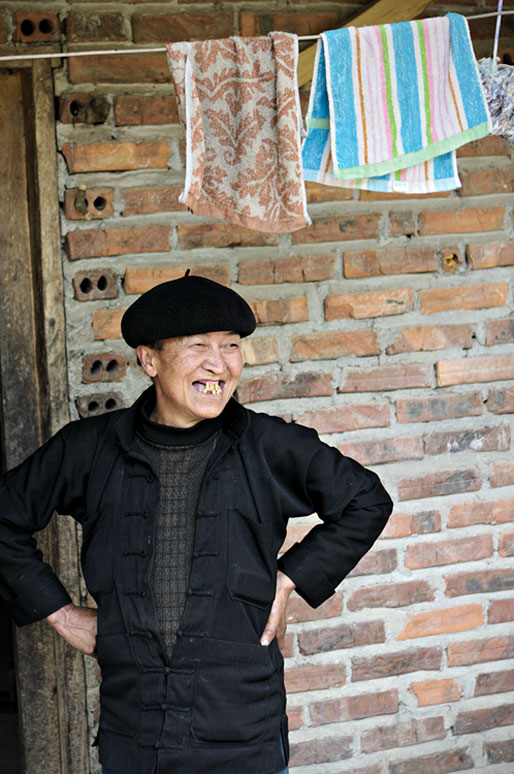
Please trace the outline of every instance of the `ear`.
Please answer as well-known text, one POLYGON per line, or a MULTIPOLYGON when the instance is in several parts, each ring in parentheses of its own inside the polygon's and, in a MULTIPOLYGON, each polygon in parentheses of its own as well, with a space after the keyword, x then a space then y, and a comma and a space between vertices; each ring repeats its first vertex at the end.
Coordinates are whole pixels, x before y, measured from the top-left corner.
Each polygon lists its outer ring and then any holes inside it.
POLYGON ((154 361, 156 356, 154 350, 144 345, 140 345, 136 348, 136 352, 142 367, 145 372, 149 377, 154 378, 157 374, 157 370, 154 361))

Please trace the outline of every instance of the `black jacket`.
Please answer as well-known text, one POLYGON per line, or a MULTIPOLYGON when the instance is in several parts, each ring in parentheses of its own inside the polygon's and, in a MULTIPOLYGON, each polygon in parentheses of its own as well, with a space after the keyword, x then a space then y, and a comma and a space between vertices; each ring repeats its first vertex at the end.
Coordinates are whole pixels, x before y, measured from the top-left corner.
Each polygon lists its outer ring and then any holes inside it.
POLYGON ((274 597, 277 553, 284 539, 288 519, 316 512, 324 521, 282 556, 277 565, 295 582, 302 597, 314 607, 326 600, 382 531, 392 507, 391 501, 375 474, 321 442, 313 430, 245 409, 232 399, 222 414, 223 432, 205 474, 198 507, 194 553, 187 600, 171 662, 167 662, 159 632, 150 583, 153 544, 156 539, 153 516, 159 493, 156 476, 135 441, 135 424, 140 405, 151 393, 152 387, 129 409, 70 423, 27 460, 3 477, 0 493, 0 540, 1 594, 19 626, 42 618, 71 601, 66 591, 36 549, 32 533, 45 527, 53 512, 71 515, 83 525, 82 567, 88 588, 98 604, 97 654, 102 673, 99 745, 102 765, 130 774, 271 774, 284 767, 280 743, 281 730, 287 748, 283 660, 275 641, 267 648, 259 643, 274 597))

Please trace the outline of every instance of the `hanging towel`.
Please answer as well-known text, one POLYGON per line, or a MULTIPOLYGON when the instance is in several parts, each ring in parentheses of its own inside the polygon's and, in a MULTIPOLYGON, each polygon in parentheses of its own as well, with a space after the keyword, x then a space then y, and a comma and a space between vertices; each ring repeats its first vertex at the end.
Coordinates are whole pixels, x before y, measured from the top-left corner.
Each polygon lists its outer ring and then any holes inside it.
POLYGON ((491 126, 465 17, 450 13, 446 17, 361 28, 347 28, 323 33, 318 45, 314 78, 307 118, 308 135, 303 150, 305 179, 328 182, 330 178, 347 182, 340 185, 365 187, 375 190, 396 190, 408 193, 421 193, 459 186, 455 157, 452 153, 457 147, 489 133, 491 126), (316 129, 328 131, 327 135, 311 132, 316 129), (439 161, 431 160, 447 155, 439 161))
POLYGON ((510 145, 514 145, 514 69, 512 65, 501 64, 494 70, 491 58, 483 58, 478 61, 479 70, 492 122, 492 134, 501 136, 507 140, 510 145))
POLYGON ((310 224, 307 208, 301 160, 301 117, 297 81, 298 48, 296 35, 274 32, 265 37, 250 38, 232 37, 226 39, 173 43, 166 47, 181 116, 186 132, 186 172, 184 189, 178 198, 196 214, 211 216, 260 231, 273 232, 292 232, 310 224))

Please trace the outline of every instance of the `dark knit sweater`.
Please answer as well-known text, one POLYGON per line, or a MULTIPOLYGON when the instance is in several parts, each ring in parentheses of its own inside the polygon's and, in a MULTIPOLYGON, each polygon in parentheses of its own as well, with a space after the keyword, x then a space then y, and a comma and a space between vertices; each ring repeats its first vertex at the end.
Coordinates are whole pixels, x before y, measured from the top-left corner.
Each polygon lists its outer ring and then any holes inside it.
POLYGON ((155 517, 155 539, 152 581, 159 627, 168 659, 170 659, 185 605, 191 568, 194 543, 196 512, 201 486, 208 461, 215 447, 220 425, 217 420, 206 420, 189 429, 181 429, 158 424, 149 419, 146 406, 138 422, 138 444, 149 460, 159 480, 160 495, 155 517))

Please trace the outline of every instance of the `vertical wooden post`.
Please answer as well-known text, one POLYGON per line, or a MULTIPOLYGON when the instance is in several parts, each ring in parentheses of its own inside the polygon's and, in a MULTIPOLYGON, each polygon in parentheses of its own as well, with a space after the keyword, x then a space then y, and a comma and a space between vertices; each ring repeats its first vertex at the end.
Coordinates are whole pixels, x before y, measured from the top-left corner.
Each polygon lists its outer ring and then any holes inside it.
MULTIPOLYGON (((0 72, 2 87, 0 110, 4 150, 0 157, 0 189, 5 202, 0 239, 3 269, 0 273, 0 294, 3 300, 0 310, 0 365, 3 433, 7 467, 17 464, 68 420, 65 338, 52 75, 49 62, 36 62, 31 69, 0 72)), ((16 665, 20 722, 25 774, 85 774, 89 771, 85 672, 83 655, 72 650, 43 622, 16 631, 16 665)), ((65 517, 53 520, 38 540, 39 545, 74 599, 80 600, 77 535, 74 522, 65 517)))

